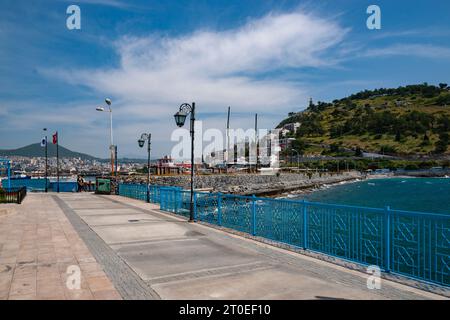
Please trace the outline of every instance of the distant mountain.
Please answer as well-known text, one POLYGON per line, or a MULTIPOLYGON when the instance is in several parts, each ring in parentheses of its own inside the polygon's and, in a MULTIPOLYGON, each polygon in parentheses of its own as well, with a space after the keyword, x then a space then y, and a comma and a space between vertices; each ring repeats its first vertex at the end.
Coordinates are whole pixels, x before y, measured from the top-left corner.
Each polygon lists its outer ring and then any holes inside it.
MULTIPOLYGON (((45 148, 41 146, 39 142, 35 144, 31 144, 27 146, 16 149, 4 150, 0 150, 0 156, 11 156, 34 157, 45 157, 45 148)), ((92 159, 97 159, 90 155, 82 153, 72 151, 60 145, 59 148, 59 158, 80 158, 85 160, 92 159)), ((56 157, 56 145, 52 144, 53 143, 48 143, 48 157, 56 157)))
POLYGON ((289 114, 287 118, 280 123, 277 128, 289 128, 290 132, 286 134, 286 138, 293 138, 292 147, 298 151, 307 154, 319 154, 338 155, 352 149, 358 154, 362 151, 392 155, 427 155, 432 154, 444 156, 450 154, 450 87, 444 83, 435 86, 425 83, 389 89, 366 90, 332 102, 320 102, 315 103, 311 100, 309 106, 303 111, 289 114))

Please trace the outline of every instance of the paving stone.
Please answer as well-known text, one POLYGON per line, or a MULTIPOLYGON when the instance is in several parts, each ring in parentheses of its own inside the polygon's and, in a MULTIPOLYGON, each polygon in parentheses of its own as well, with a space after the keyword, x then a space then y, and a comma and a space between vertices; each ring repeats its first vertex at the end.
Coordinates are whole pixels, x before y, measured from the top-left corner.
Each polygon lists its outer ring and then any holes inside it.
MULTIPOLYGON (((0 217, 0 299, 25 300, 43 299, 48 300, 77 299, 94 299, 86 280, 82 281, 82 290, 78 293, 67 293, 66 287, 67 267, 83 262, 96 263, 86 246, 58 206, 54 202, 50 194, 30 194, 20 206, 16 206, 16 214, 0 217)), ((92 271, 90 275, 98 277, 106 277, 103 271, 99 268, 92 271)), ((107 289, 118 294, 113 285, 111 285, 107 289)), ((117 298, 111 294, 111 299, 117 298)), ((106 294, 104 299, 109 299, 106 294)))

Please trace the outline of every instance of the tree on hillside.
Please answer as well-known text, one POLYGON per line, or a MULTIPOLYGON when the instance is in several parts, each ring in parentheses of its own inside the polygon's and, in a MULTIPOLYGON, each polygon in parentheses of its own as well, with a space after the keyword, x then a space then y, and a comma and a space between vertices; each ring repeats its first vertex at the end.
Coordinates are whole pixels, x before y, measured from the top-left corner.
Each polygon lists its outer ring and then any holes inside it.
POLYGON ((360 147, 358 147, 360 146, 356 147, 355 152, 355 157, 362 157, 363 155, 363 153, 360 147))
POLYGON ((422 145, 425 146, 430 144, 430 140, 426 132, 423 137, 422 145))
POLYGON ((448 147, 449 143, 449 134, 446 132, 439 134, 439 140, 436 142, 435 147, 435 153, 440 154, 445 153, 448 147))
POLYGON ((437 119, 436 124, 435 132, 440 133, 444 133, 450 131, 450 119, 448 116, 442 115, 437 119))
POLYGON ((436 100, 436 104, 442 106, 450 105, 450 94, 441 94, 436 100))
POLYGON ((396 142, 400 142, 401 140, 401 131, 399 130, 396 131, 395 140, 396 142))

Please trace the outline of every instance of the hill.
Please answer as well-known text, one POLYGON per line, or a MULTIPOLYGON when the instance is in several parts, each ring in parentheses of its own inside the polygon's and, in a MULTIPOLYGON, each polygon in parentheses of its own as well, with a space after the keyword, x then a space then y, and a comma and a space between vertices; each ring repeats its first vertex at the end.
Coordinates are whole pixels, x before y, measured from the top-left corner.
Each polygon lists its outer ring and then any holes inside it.
MULTIPOLYGON (((4 150, 0 150, 0 156, 11 156, 34 157, 45 157, 45 152, 44 148, 40 146, 40 142, 35 144, 31 144, 27 146, 16 149, 4 150)), ((87 154, 72 151, 60 145, 59 148, 59 158, 81 158, 85 160, 90 159, 96 159, 96 158, 87 154)), ((56 157, 56 146, 48 142, 48 157, 56 157)))
POLYGON ((294 132, 287 133, 286 137, 292 137, 296 139, 293 143, 294 148, 306 154, 328 154, 333 155, 345 153, 359 154, 363 151, 391 155, 409 156, 414 155, 440 155, 449 154, 450 112, 450 87, 442 83, 438 86, 425 84, 413 85, 391 89, 384 89, 368 90, 357 93, 345 98, 328 103, 324 102, 310 103, 306 110, 291 114, 276 127, 281 128, 289 123, 300 123, 300 127, 294 132))

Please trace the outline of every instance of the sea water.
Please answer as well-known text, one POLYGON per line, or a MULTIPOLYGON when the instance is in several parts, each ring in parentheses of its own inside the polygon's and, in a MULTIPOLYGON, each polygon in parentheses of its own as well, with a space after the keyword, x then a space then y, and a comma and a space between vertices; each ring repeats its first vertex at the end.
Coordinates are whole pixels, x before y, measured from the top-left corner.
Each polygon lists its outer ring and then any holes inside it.
POLYGON ((389 206, 393 209, 424 212, 450 214, 450 178, 386 178, 384 179, 370 179, 357 182, 338 185, 327 188, 323 188, 308 194, 302 194, 295 197, 297 199, 303 199, 315 202, 330 203, 380 208, 389 206))

